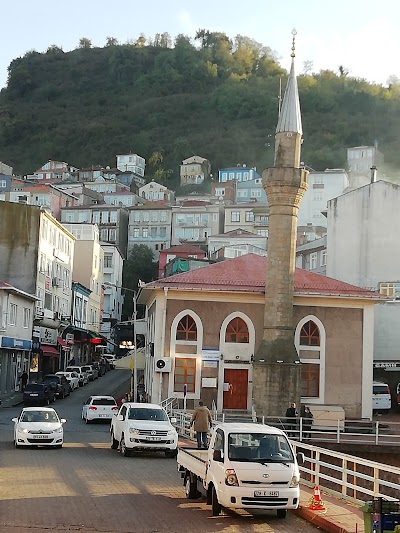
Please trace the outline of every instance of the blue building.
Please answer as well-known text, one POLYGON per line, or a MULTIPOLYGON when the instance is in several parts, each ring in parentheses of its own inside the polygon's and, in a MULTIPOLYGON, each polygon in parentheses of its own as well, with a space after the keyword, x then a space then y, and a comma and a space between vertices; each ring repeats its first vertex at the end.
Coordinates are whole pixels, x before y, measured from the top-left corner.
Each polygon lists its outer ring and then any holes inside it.
POLYGON ((239 182, 243 182, 256 179, 261 177, 257 172, 255 168, 250 168, 244 165, 242 166, 238 165, 237 167, 229 168, 222 169, 218 171, 218 178, 219 182, 225 182, 231 180, 236 180, 239 182))
POLYGON ((5 175, 0 173, 0 194, 7 192, 10 192, 11 188, 11 176, 5 175))
POLYGON ((255 201, 263 203, 267 203, 267 197, 262 185, 262 177, 258 177, 252 180, 237 182, 236 195, 235 203, 255 201))

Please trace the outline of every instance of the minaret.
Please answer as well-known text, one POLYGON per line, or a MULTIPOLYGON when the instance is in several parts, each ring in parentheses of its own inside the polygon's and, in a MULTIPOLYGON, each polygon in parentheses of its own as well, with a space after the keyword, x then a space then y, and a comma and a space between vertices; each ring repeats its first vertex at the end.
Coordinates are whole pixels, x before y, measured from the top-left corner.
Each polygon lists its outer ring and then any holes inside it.
POLYGON ((302 140, 302 126, 297 81, 294 68, 295 46, 295 30, 293 30, 292 61, 275 136, 275 150, 274 167, 263 170, 262 177, 269 204, 269 227, 263 339, 255 356, 253 383, 254 398, 257 415, 283 416, 291 402, 300 403, 300 362, 294 344, 293 301, 297 221, 299 205, 308 185, 308 171, 300 167, 300 155, 302 140))

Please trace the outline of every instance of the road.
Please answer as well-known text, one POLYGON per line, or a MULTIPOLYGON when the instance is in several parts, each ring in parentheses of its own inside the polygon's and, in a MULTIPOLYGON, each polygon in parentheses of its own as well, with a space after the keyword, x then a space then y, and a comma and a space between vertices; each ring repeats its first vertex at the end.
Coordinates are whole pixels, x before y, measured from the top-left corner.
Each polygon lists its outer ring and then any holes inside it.
POLYGON ((210 509, 203 500, 189 501, 185 497, 174 459, 166 459, 163 454, 135 455, 127 459, 109 447, 109 427, 108 423, 86 425, 81 419, 81 406, 90 394, 103 394, 122 393, 129 380, 129 370, 115 370, 76 391, 64 400, 57 400, 54 406, 61 417, 66 418, 64 447, 60 450, 35 448, 15 449, 12 442, 12 418, 20 412, 20 407, 0 410, 0 533, 80 532, 85 533, 156 533, 227 532, 280 533, 315 532, 315 528, 291 514, 284 520, 280 520, 272 513, 258 513, 252 516, 244 512, 229 512, 219 517, 211 517, 210 509))

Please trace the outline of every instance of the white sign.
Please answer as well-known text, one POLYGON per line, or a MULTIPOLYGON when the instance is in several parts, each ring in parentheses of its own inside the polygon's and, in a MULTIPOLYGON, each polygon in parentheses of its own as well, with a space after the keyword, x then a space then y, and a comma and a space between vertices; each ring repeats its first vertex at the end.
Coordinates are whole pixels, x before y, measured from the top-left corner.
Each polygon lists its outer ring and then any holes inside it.
POLYGON ((211 361, 218 362, 220 359, 220 351, 216 349, 211 349, 203 348, 202 351, 202 360, 205 361, 211 361))
POLYGON ((206 361, 203 363, 203 367, 206 368, 217 368, 218 366, 218 362, 214 361, 206 361))
POLYGON ((205 388, 217 388, 217 378, 202 378, 202 387, 205 388))
POLYGON ((56 346, 57 342, 57 330, 55 329, 40 327, 40 342, 43 344, 52 345, 56 346))

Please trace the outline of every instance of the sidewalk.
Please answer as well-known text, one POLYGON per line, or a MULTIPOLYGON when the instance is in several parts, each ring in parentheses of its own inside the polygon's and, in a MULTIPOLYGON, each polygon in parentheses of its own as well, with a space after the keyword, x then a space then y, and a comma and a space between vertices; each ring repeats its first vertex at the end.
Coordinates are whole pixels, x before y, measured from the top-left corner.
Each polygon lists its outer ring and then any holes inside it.
POLYGON ((1 394, 0 397, 1 402, 0 409, 3 408, 8 408, 20 405, 23 403, 23 396, 22 392, 17 391, 13 391, 7 394, 1 394))

